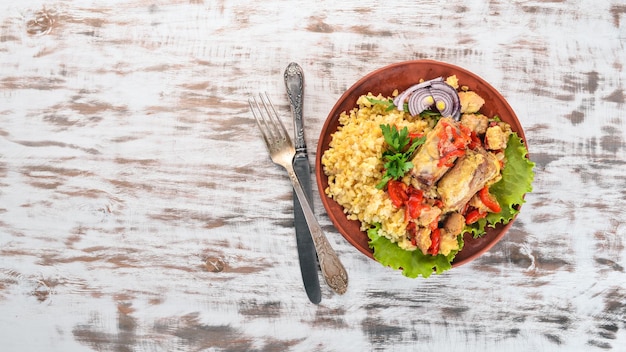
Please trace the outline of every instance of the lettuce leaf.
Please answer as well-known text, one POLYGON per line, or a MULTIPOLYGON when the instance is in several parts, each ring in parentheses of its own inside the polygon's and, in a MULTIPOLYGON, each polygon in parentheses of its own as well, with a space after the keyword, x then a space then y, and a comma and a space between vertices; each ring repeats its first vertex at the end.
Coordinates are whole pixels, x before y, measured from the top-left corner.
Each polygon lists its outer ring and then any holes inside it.
POLYGON ((502 172, 502 179, 490 187, 489 192, 495 196, 502 209, 500 213, 489 213, 486 218, 480 220, 471 226, 466 226, 466 232, 470 232, 475 238, 484 235, 486 226, 494 227, 499 223, 506 224, 512 220, 519 211, 519 206, 525 202, 524 197, 525 194, 532 191, 532 183, 534 179, 534 173, 533 169, 536 164, 527 158, 528 151, 520 137, 514 132, 510 137, 507 146, 505 150, 506 164, 502 172))
MULTIPOLYGON (((524 195, 532 190, 532 183, 534 179, 534 174, 533 170, 535 163, 527 159, 528 152, 520 137, 515 132, 510 138, 505 153, 507 162, 502 172, 502 179, 490 187, 490 193, 496 197, 502 209, 501 213, 491 213, 485 218, 480 220, 476 223, 466 227, 464 232, 470 232, 475 238, 484 235, 486 226, 493 226, 500 222, 504 224, 510 222, 519 211, 519 205, 524 203, 524 195)), ((420 250, 408 251, 402 249, 385 237, 379 235, 380 224, 376 224, 368 231, 369 245, 374 251, 373 257, 380 263, 397 270, 402 269, 403 275, 413 279, 419 276, 427 278, 433 273, 440 274, 452 267, 451 262, 459 251, 453 251, 447 257, 441 254, 434 256, 422 254, 420 250)), ((459 250, 463 248, 463 236, 458 236, 459 250)))
MULTIPOLYGON (((396 270, 401 269, 404 276, 411 278, 415 278, 421 275, 422 277, 427 278, 433 273, 441 274, 443 272, 448 270, 452 267, 451 263, 458 251, 453 251, 447 256, 440 254, 436 256, 424 255, 419 249, 414 251, 407 251, 400 248, 397 244, 392 242, 387 238, 378 234, 381 224, 377 224, 368 231, 369 245, 374 251, 374 258, 384 266, 388 266, 396 270)), ((459 248, 463 248, 463 241, 462 236, 458 236, 459 248)))
POLYGON ((533 169, 536 164, 527 158, 528 151, 520 137, 515 133, 511 135, 505 151, 506 163, 505 167, 502 171, 502 179, 498 182, 490 187, 490 193, 494 195, 497 199, 502 208, 502 212, 495 214, 488 214, 487 221, 492 224, 502 222, 506 225, 519 211, 519 207, 515 207, 524 203, 524 195, 529 192, 532 192, 532 183, 534 180, 534 173, 533 169))

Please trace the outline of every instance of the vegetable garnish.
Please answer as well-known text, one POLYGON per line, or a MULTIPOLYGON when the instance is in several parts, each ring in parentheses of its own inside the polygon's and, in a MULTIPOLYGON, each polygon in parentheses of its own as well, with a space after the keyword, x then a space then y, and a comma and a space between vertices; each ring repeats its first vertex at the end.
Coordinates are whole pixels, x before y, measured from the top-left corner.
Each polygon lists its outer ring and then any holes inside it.
POLYGON ((417 84, 410 87, 395 98, 393 103, 402 111, 405 101, 408 105, 408 111, 412 116, 416 116, 429 109, 439 111, 443 117, 452 117, 456 120, 459 119, 461 112, 460 98, 455 88, 454 88, 444 81, 442 76, 434 79, 417 84))
MULTIPOLYGON (((482 236, 486 233, 486 227, 494 227, 498 224, 504 225, 510 222, 519 211, 520 205, 524 203, 524 195, 532 190, 532 183, 534 179, 533 169, 536 164, 527 158, 527 149, 518 135, 513 132, 510 136, 504 154, 505 164, 501 172, 502 178, 494 184, 480 190, 477 194, 480 200, 489 211, 482 211, 478 209, 473 209, 464 214, 466 223, 461 234, 457 237, 458 249, 452 251, 446 256, 437 251, 440 229, 434 228, 431 234, 432 246, 425 255, 421 250, 408 251, 401 248, 389 239, 380 235, 380 224, 374 224, 367 232, 369 239, 369 245, 373 250, 373 257, 383 265, 396 269, 402 269, 403 275, 412 278, 420 276, 426 278, 435 273, 439 274, 451 268, 455 256, 463 247, 463 233, 471 233, 475 239, 482 236)), ((401 181, 393 181, 393 187, 388 187, 388 192, 395 204, 402 202, 406 205, 407 217, 411 219, 419 216, 419 211, 411 202, 413 195, 408 199, 401 192, 412 193, 408 190, 403 190, 401 181)), ((470 134, 470 145, 483 143, 476 137, 470 134)), ((466 136, 455 136, 450 141, 463 140, 463 144, 467 143, 466 136)), ((410 232, 415 230, 411 227, 410 232)))
POLYGON ((492 212, 497 213, 501 211, 501 208, 499 204, 495 198, 489 193, 489 187, 485 187, 479 191, 479 195, 480 199, 484 205, 488 207, 491 211, 492 212))
POLYGON ((406 125, 402 130, 398 131, 397 127, 386 124, 380 126, 384 138, 389 148, 383 154, 385 172, 383 178, 375 187, 382 190, 388 182, 393 179, 397 180, 403 177, 414 165, 409 161, 419 145, 423 144, 426 139, 425 137, 413 138, 412 140, 406 125))
POLYGON ((373 98, 371 97, 367 97, 367 99, 370 103, 384 106, 386 109, 386 111, 390 111, 394 109, 396 107, 394 104, 393 99, 389 99, 385 100, 373 98))
POLYGON ((525 202, 524 195, 533 191, 532 183, 534 179, 534 174, 533 169, 536 164, 527 158, 527 149, 524 145, 522 139, 514 132, 510 137, 504 152, 507 161, 502 173, 502 179, 489 188, 489 193, 497 200, 497 204, 502 208, 499 212, 488 213, 485 218, 479 220, 470 226, 466 226, 465 231, 472 233, 475 238, 480 237, 486 233, 486 226, 494 227, 499 223, 506 224, 512 220, 519 211, 519 206, 525 202))
POLYGON ((520 210, 525 194, 532 191, 534 163, 527 159, 527 150, 522 139, 512 130, 512 126, 495 115, 490 117, 480 113, 485 100, 465 86, 460 86, 454 75, 444 80, 439 78, 414 85, 394 98, 369 94, 359 97, 356 109, 341 115, 341 122, 345 129, 339 129, 334 136, 339 142, 324 153, 322 161, 329 179, 329 187, 324 191, 342 206, 351 219, 358 219, 367 234, 374 259, 383 265, 402 270, 403 275, 413 278, 420 276, 426 277, 452 268, 455 257, 463 248, 465 235, 480 237, 487 233, 488 228, 509 224, 520 210), (452 89, 451 99, 458 98, 461 104, 445 102, 432 92, 439 85, 445 85, 444 90, 452 89), (463 116, 457 116, 456 105, 463 116))
MULTIPOLYGON (((423 254, 420 250, 410 251, 406 251, 385 237, 379 235, 380 224, 375 224, 367 233, 370 240, 369 245, 374 251, 373 255, 376 260, 383 265, 397 270, 401 269, 404 276, 411 278, 415 278, 421 275, 422 277, 427 278, 434 273, 440 274, 452 268, 452 261, 458 252, 458 250, 452 252, 446 256, 442 254, 433 255, 427 254, 423 254)), ((458 236, 459 250, 463 247, 463 236, 458 236)))
MULTIPOLYGON (((487 215, 487 213, 486 212, 482 212, 477 209, 472 209, 474 210, 469 211, 466 216, 466 224, 469 225, 473 224, 480 220, 480 219, 484 219, 487 215)), ((474 236, 475 238, 478 236, 474 236)))
POLYGON ((399 208, 405 204, 409 200, 409 196, 407 193, 407 185, 401 181, 397 181, 392 179, 388 181, 387 186, 387 191, 392 202, 395 207, 399 208))

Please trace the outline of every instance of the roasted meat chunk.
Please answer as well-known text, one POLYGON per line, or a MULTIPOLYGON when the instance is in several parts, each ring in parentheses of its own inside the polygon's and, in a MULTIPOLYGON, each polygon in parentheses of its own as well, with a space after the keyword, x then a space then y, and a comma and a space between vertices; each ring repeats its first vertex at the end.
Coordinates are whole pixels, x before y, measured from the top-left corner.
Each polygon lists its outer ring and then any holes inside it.
POLYGON ((431 230, 428 228, 421 227, 417 229, 415 236, 415 244, 422 252, 425 256, 428 252, 429 247, 430 248, 432 244, 431 235, 431 230))
POLYGON ((458 93, 461 105, 461 113, 474 113, 478 112, 485 102, 485 100, 475 92, 471 91, 467 91, 465 92, 460 92, 458 93))
POLYGON ((436 125, 426 136, 425 142, 417 151, 412 161, 414 166, 411 172, 411 182, 415 188, 427 191, 448 171, 453 163, 462 153, 455 153, 456 151, 464 149, 469 142, 469 139, 463 140, 464 133, 457 122, 450 118, 441 118, 436 125))
POLYGON ((443 212, 460 211, 470 199, 492 179, 499 175, 500 165, 496 157, 482 149, 475 150, 467 150, 465 156, 458 160, 454 167, 441 178, 437 185, 437 190, 443 203, 443 212))
POLYGON ((485 140, 486 148, 492 150, 501 150, 506 148, 507 144, 509 138, 512 133, 511 129, 509 125, 504 123, 500 123, 493 126, 487 127, 485 140))
POLYGON ((445 220, 444 225, 444 229, 455 236, 462 233, 465 223, 465 218, 459 212, 454 212, 449 214, 445 220))
POLYGON ((480 114, 463 114, 461 117, 461 124, 469 128, 470 130, 478 135, 484 134, 487 130, 489 122, 488 118, 484 115, 480 114))

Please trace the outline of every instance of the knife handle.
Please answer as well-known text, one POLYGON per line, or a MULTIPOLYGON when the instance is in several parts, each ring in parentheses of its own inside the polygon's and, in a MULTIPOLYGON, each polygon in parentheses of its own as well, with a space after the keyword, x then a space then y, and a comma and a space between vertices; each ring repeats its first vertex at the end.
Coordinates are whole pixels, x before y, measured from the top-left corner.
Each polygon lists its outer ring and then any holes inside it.
POLYGON ((300 153, 306 153, 306 145, 304 137, 303 114, 304 75, 303 70, 296 62, 291 62, 287 67, 284 73, 284 77, 285 85, 291 108, 294 119, 294 146, 296 151, 296 155, 300 153))
POLYGON ((323 277, 329 286, 338 294, 342 294, 346 292, 348 284, 348 278, 347 273, 344 267, 336 253, 330 244, 317 220, 304 192, 301 184, 291 164, 287 163, 286 168, 301 206, 314 243, 323 277))

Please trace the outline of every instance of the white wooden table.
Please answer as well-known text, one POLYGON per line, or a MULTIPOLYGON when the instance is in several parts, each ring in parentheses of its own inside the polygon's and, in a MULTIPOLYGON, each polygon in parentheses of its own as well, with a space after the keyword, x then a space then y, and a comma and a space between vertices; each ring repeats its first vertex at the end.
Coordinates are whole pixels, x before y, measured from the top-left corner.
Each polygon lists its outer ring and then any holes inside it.
POLYGON ((140 1, 2 0, 0 6, 0 351, 378 351, 583 351, 626 350, 626 129, 626 3, 622 0, 412 2, 342 1, 264 1, 172 0, 140 1), (351 276, 347 294, 336 295, 324 284, 320 306, 309 303, 302 286, 293 227, 291 186, 283 170, 271 163, 247 106, 248 94, 267 90, 291 127, 282 74, 288 62, 296 61, 304 68, 306 79, 304 115, 310 156, 314 157, 320 129, 338 96, 364 74, 394 62, 422 58, 435 59, 467 68, 486 79, 508 99, 525 128, 532 160, 537 163, 534 188, 508 236, 476 261, 438 276, 414 280, 382 266, 355 250, 334 228, 317 198, 314 210, 351 276))

